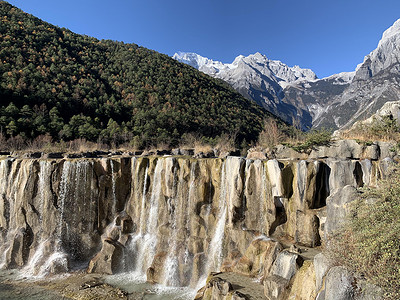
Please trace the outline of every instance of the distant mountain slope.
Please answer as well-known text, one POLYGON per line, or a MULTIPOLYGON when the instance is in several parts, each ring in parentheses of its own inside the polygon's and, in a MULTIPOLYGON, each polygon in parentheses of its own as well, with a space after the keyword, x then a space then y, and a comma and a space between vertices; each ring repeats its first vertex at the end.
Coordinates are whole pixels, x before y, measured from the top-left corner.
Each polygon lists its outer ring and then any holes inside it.
POLYGON ((237 132, 240 139, 254 140, 262 127, 262 122, 267 113, 251 101, 244 98, 221 80, 214 79, 169 57, 136 45, 106 40, 99 40, 86 36, 75 34, 64 28, 59 28, 23 12, 2 0, 0 4, 0 106, 0 129, 8 136, 20 135, 33 138, 41 134, 49 133, 56 139, 64 139, 85 138, 91 140, 102 139, 106 141, 127 141, 134 139, 150 144, 177 142, 184 133, 195 132, 211 138, 224 133, 237 132))
POLYGON ((385 102, 400 100, 400 19, 385 31, 376 49, 366 56, 363 63, 359 65, 354 72, 345 72, 320 79, 309 69, 302 69, 297 66, 289 67, 279 61, 270 60, 258 53, 247 57, 238 56, 232 64, 224 64, 205 58, 193 53, 178 53, 173 56, 177 60, 187 63, 212 76, 223 79, 248 99, 252 99, 260 105, 289 122, 294 123, 304 129, 325 127, 335 129, 348 127, 356 121, 367 117, 382 107, 385 102))

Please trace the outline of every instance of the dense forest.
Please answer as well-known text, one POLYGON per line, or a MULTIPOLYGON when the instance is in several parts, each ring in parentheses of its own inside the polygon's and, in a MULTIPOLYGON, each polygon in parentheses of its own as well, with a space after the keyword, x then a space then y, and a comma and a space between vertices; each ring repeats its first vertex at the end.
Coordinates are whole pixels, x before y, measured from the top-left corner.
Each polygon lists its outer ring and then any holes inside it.
POLYGON ((44 134, 50 134, 54 140, 70 140, 82 137, 87 140, 119 143, 132 141, 143 146, 164 143, 176 145, 184 134, 194 132, 206 138, 212 139, 223 134, 236 133, 238 142, 255 140, 262 129, 263 119, 270 115, 252 102, 244 98, 223 82, 212 78, 167 56, 134 44, 129 44, 108 40, 100 40, 87 36, 76 34, 64 28, 56 27, 22 11, 3 0, 0 4, 0 128, 3 135, 10 137, 18 135, 29 140, 44 134))

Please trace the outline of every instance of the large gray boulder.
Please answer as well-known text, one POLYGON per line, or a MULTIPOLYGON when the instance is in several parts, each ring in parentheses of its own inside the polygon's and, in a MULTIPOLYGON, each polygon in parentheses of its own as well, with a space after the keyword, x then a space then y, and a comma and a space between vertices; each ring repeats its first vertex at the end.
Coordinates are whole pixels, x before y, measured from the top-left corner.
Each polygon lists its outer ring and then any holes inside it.
POLYGON ((328 157, 344 159, 353 159, 351 158, 359 159, 363 154, 363 147, 354 140, 338 140, 333 142, 327 146, 320 146, 315 148, 310 154, 309 158, 313 159, 318 158, 324 158, 328 157))
POLYGON ((343 267, 335 267, 331 268, 327 275, 326 279, 325 294, 325 300, 350 300, 354 299, 354 295, 353 282, 354 278, 353 277, 348 270, 343 267))
POLYGON ((272 275, 276 275, 286 279, 289 280, 294 276, 297 271, 301 266, 303 262, 303 258, 297 253, 293 253, 288 251, 289 250, 283 250, 277 257, 272 267, 270 272, 272 275))
POLYGON ((326 201, 327 205, 326 215, 326 219, 324 227, 325 234, 325 238, 334 233, 341 228, 345 223, 348 215, 350 211, 350 203, 356 199, 357 195, 357 191, 355 187, 348 185, 346 185, 343 189, 337 190, 337 192, 329 196, 326 201))
POLYGON ((323 253, 318 253, 314 258, 314 264, 316 279, 316 290, 318 291, 322 288, 323 280, 330 267, 330 262, 323 253))

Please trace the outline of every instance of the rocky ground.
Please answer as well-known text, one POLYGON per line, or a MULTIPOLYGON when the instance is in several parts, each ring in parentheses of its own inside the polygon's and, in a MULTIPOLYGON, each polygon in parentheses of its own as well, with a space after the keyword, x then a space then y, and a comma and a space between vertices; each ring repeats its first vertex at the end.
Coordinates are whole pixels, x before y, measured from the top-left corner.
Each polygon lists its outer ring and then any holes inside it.
POLYGON ((0 274, 0 299, 35 300, 46 300, 73 299, 78 300, 101 299, 111 300, 112 299, 126 299, 135 300, 144 299, 145 296, 143 292, 126 293, 120 289, 105 283, 101 277, 91 274, 86 274, 82 272, 77 272, 68 276, 57 277, 49 279, 47 278, 33 281, 32 279, 21 278, 17 278, 18 275, 16 271, 2 271, 0 274))

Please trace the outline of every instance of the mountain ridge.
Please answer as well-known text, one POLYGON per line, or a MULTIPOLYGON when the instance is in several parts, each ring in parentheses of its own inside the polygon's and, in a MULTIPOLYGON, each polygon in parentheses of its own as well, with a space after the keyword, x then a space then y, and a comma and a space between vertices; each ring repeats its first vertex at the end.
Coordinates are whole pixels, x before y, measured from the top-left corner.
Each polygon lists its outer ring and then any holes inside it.
MULTIPOLYGON (((353 72, 343 72, 319 79, 311 69, 303 69, 297 66, 290 67, 279 61, 273 61, 271 68, 266 57, 259 53, 246 56, 240 55, 230 64, 224 64, 200 56, 203 64, 199 69, 209 75, 223 79, 248 99, 252 99, 257 103, 287 121, 300 127, 304 130, 323 127, 335 129, 346 128, 361 118, 365 118, 380 108, 386 101, 400 99, 399 79, 400 65, 400 18, 383 33, 376 49, 370 52, 353 72), (215 65, 225 65, 221 72, 210 72, 206 66, 211 61, 215 65), (228 66, 238 65, 237 60, 247 62, 250 66, 240 73, 237 67, 233 68, 228 66), (261 61, 251 62, 253 57, 264 57, 265 70, 256 65, 261 61)), ((184 52, 173 56, 177 60, 188 63, 187 58, 185 62, 184 52)), ((196 57, 192 52, 189 57, 196 57)))

